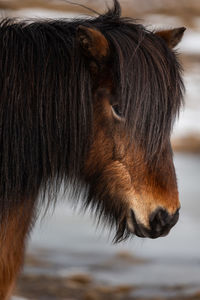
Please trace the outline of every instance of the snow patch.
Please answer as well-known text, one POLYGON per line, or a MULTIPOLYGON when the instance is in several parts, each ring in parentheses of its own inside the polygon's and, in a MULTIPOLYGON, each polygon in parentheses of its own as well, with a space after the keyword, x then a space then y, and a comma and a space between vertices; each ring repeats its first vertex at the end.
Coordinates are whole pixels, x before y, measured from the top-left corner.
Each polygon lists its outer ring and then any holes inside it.
POLYGON ((10 299, 13 300, 28 300, 28 299, 16 296, 14 296, 10 299))
POLYGON ((199 71, 200 65, 198 65, 198 69, 196 70, 192 70, 192 73, 189 73, 185 75, 184 80, 186 88, 185 102, 185 106, 181 111, 179 119, 176 121, 173 134, 173 137, 182 137, 187 135, 194 134, 200 135, 200 80, 200 75, 199 71))
POLYGON ((15 11, 9 11, 9 17, 16 17, 21 19, 34 18, 50 18, 54 19, 71 18, 79 17, 82 18, 86 16, 84 15, 79 13, 71 12, 67 12, 55 11, 46 9, 36 8, 31 9, 27 8, 28 9, 22 9, 15 11))
POLYGON ((200 32, 198 31, 196 31, 188 29, 185 32, 184 37, 181 42, 179 48, 181 53, 200 55, 200 32))

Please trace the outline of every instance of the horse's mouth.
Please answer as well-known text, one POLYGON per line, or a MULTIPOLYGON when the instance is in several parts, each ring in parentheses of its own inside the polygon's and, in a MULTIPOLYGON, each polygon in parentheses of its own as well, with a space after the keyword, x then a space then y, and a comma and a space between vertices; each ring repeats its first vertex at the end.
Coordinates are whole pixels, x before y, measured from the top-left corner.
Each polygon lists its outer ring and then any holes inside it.
POLYGON ((127 221, 127 226, 129 231, 139 237, 144 238, 148 238, 146 237, 153 239, 166 236, 170 231, 173 226, 177 223, 179 217, 179 213, 177 209, 177 211, 171 218, 171 222, 165 222, 165 224, 161 222, 158 223, 156 218, 157 218, 158 212, 156 215, 150 222, 150 224, 149 228, 147 228, 142 224, 137 221, 134 211, 131 208, 130 214, 127 221))

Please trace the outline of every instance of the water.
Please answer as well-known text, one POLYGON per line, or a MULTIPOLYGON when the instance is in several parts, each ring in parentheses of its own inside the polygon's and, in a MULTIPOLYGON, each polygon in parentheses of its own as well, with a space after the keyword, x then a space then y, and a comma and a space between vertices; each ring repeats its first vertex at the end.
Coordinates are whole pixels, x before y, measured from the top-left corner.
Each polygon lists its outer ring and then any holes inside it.
POLYGON ((181 292, 184 295, 200 289, 200 220, 199 216, 200 200, 200 156, 177 154, 175 157, 175 163, 177 174, 182 208, 179 221, 167 237, 154 240, 142 239, 135 237, 131 240, 118 245, 112 245, 112 240, 106 228, 103 232, 95 227, 95 218, 87 214, 83 215, 73 211, 65 204, 59 204, 56 209, 53 215, 47 217, 41 222, 37 223, 29 243, 28 252, 40 257, 41 260, 48 262, 48 266, 33 267, 25 266, 25 272, 62 276, 73 274, 79 272, 86 273, 91 275, 98 281, 113 285, 122 284, 131 284, 139 287, 133 294, 138 296, 153 295, 162 295, 173 296, 180 292, 176 287, 181 287, 181 292))

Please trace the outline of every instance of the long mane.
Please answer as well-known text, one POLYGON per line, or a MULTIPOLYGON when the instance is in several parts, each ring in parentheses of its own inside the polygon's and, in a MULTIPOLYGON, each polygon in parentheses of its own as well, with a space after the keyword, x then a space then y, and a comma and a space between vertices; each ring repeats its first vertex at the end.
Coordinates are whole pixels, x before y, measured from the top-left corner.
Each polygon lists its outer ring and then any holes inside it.
POLYGON ((152 160, 160 151, 171 131, 173 121, 181 105, 183 85, 180 74, 180 68, 175 53, 169 50, 163 41, 132 19, 122 18, 119 2, 115 0, 113 7, 105 13, 94 18, 66 20, 38 20, 30 22, 8 19, 1 21, 0 26, 0 160, 0 216, 4 215, 13 205, 37 196, 39 190, 49 191, 52 198, 63 182, 67 186, 70 181, 75 187, 75 194, 79 189, 79 178, 86 154, 91 142, 93 113, 92 98, 92 80, 87 63, 82 54, 76 39, 76 29, 78 25, 93 26, 100 30, 108 39, 112 52, 113 76, 117 88, 116 92, 124 112, 126 120, 127 129, 145 151, 147 161, 152 160), (54 192, 50 187, 53 182, 54 192))

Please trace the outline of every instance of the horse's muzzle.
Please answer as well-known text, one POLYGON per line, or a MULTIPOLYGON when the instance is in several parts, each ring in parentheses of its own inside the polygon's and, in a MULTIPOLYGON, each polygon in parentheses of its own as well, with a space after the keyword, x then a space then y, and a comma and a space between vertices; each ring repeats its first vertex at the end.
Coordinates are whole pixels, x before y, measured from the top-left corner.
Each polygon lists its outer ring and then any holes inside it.
MULTIPOLYGON (((131 218, 132 226, 128 226, 131 232, 132 232, 139 237, 143 238, 148 237, 153 239, 167 235, 172 227, 176 224, 179 218, 179 209, 177 210, 175 214, 171 215, 165 210, 161 208, 160 208, 154 212, 150 215, 149 222, 149 228, 147 228, 143 225, 138 222, 135 216, 135 212, 131 209, 131 218)), ((130 218, 129 221, 130 223, 130 218)))

